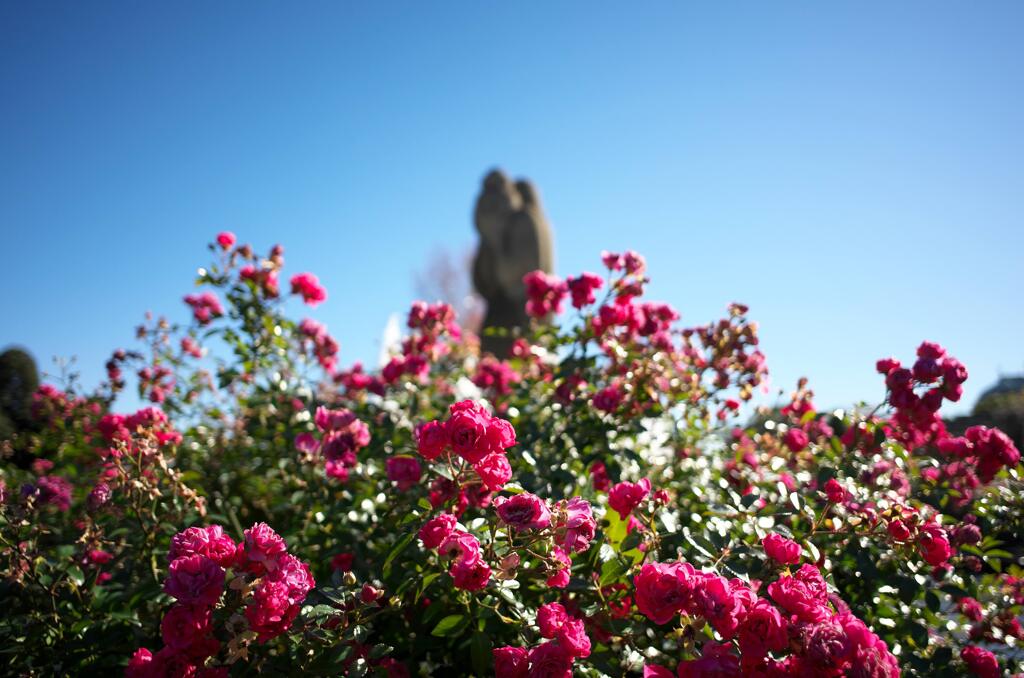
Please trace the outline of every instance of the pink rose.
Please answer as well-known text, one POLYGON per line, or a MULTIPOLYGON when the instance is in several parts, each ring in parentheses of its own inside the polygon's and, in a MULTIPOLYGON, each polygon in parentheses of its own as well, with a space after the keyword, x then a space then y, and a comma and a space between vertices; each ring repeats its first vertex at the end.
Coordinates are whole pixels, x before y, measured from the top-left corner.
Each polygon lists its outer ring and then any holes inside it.
POLYGON ((739 658, 731 653, 731 646, 727 643, 719 644, 708 640, 703 646, 701 658, 694 660, 680 662, 677 670, 679 678, 713 678, 740 675, 739 658))
POLYGON ((800 630, 800 635, 803 647, 804 658, 810 665, 820 669, 831 669, 842 665, 846 659, 851 647, 846 636, 846 632, 836 619, 831 619, 820 623, 803 625, 800 630))
POLYGON ((169 647, 165 647, 153 656, 148 675, 161 677, 170 676, 188 678, 196 675, 197 667, 193 658, 186 654, 169 647))
POLYGON ((999 666, 998 661, 993 653, 978 646, 966 646, 961 651, 960 657, 967 665, 972 674, 980 678, 998 678, 1002 675, 999 666))
POLYGON ((287 589, 287 595, 292 603, 301 603, 307 595, 315 586, 315 581, 307 564, 291 554, 284 554, 278 561, 278 568, 268 575, 267 580, 283 584, 287 589))
POLYGON ((807 434, 803 429, 795 427, 790 427, 783 436, 783 443, 793 452, 798 452, 806 448, 809 443, 809 438, 807 434))
POLYGON ((968 597, 963 597, 958 603, 959 612, 972 621, 980 621, 983 617, 983 611, 981 605, 976 599, 968 597))
POLYGON ((637 483, 621 482, 611 488, 608 498, 609 506, 615 510, 623 520, 648 496, 651 486, 650 479, 644 478, 637 483))
POLYGON ((485 433, 485 440, 488 448, 492 453, 497 452, 502 452, 516 444, 516 433, 511 423, 506 420, 496 417, 491 417, 487 423, 485 433))
POLYGON ((292 294, 300 294, 307 305, 314 307, 327 299, 327 294, 325 289, 320 283, 317 277, 311 273, 300 273, 293 276, 290 280, 292 294))
POLYGON ((313 435, 307 432, 304 432, 297 435, 294 442, 296 449, 309 457, 313 457, 317 452, 319 448, 319 443, 313 435))
POLYGON ((526 311, 531 317, 542 318, 552 313, 560 313, 563 300, 568 291, 568 287, 565 282, 556 277, 541 270, 536 270, 525 275, 523 280, 527 296, 526 311))
POLYGON ((176 604, 166 612, 161 623, 161 635, 166 646, 185 651, 212 632, 210 608, 176 604))
POLYGON ((700 613, 708 622, 723 638, 730 639, 734 636, 741 618, 746 612, 743 598, 733 588, 725 578, 714 574, 705 574, 700 577, 693 593, 693 601, 700 613))
POLYGON ((918 547, 924 560, 932 566, 940 566, 947 562, 952 555, 952 548, 945 531, 942 527, 934 523, 928 523, 920 527, 918 541, 918 547))
POLYGON ((125 678, 150 678, 152 675, 152 668, 153 656, 150 650, 146 648, 139 648, 132 656, 125 670, 125 678))
POLYGON ((593 273, 585 272, 578 277, 567 279, 567 284, 571 297, 572 305, 578 309, 595 302, 595 291, 599 289, 603 286, 603 281, 601 277, 593 273))
POLYGON ((876 362, 876 371, 880 374, 887 374, 893 370, 897 369, 901 366, 900 361, 892 357, 888 358, 880 359, 876 362))
POLYGON ((204 527, 191 527, 175 535, 172 539, 168 557, 171 562, 183 556, 200 555, 207 556, 223 567, 230 567, 234 564, 237 545, 230 537, 225 534, 222 527, 218 525, 204 527))
POLYGON ((591 642, 585 631, 585 626, 583 621, 578 618, 568 617, 557 631, 556 640, 566 651, 571 656, 575 658, 584 658, 589 656, 591 651, 591 642))
POLYGON ((557 641, 550 641, 541 644, 531 650, 529 654, 529 678, 571 678, 573 658, 557 641))
POLYGON ((905 542, 910 538, 911 534, 909 529, 902 520, 897 518, 888 522, 886 526, 887 531, 891 538, 899 542, 905 542))
POLYGON ((286 545, 283 539, 271 528, 264 522, 254 524, 250 529, 244 531, 244 555, 248 561, 264 568, 270 572, 276 569, 279 557, 286 552, 286 545))
POLYGON ((223 250, 227 250, 231 248, 237 240, 235 234, 229 231, 225 231, 219 233, 216 237, 217 242, 223 250))
POLYGON ((739 629, 739 643, 742 654, 760 658, 766 656, 769 651, 779 651, 785 648, 788 643, 787 626, 777 609, 764 599, 758 599, 749 609, 739 629))
POLYGON ((916 353, 919 358, 923 358, 935 360, 941 359, 946 353, 945 349, 937 343, 928 341, 924 341, 918 346, 916 353))
POLYGON ((636 604, 640 612, 657 624, 665 624, 691 604, 696 575, 692 566, 686 563, 645 563, 634 579, 634 585, 636 593, 636 604))
POLYGON ((113 558, 113 554, 101 549, 91 549, 86 553, 88 561, 92 564, 100 565, 109 563, 113 558))
POLYGON ((558 523, 555 527, 560 539, 559 544, 568 551, 582 552, 588 549, 596 531, 596 522, 592 513, 590 504, 585 500, 579 497, 573 497, 560 508, 558 523))
POLYGON ((164 592, 182 603, 214 606, 220 598, 224 588, 225 570, 209 557, 201 555, 192 555, 176 559, 170 565, 168 575, 164 585, 164 592))
POLYGON ((455 557, 457 562, 472 564, 480 561, 480 544, 475 536, 463 531, 456 530, 450 533, 441 543, 438 548, 441 555, 447 557, 455 557))
POLYGON ((389 457, 386 463, 386 470, 388 479, 396 483, 399 490, 405 491, 416 485, 420 480, 422 473, 422 469, 419 462, 415 458, 409 457, 389 457))
POLYGON ((437 516, 428 521, 421 529, 418 535, 426 548, 438 548, 445 539, 450 536, 455 528, 457 520, 455 516, 451 514, 446 513, 437 516))
POLYGON ((605 388, 597 392, 593 398, 593 404, 595 408, 601 411, 609 413, 614 413, 619 407, 623 398, 623 393, 619 387, 613 385, 605 388))
POLYGON ((825 487, 825 492, 829 502, 835 504, 840 504, 844 503, 847 497, 847 492, 839 482, 834 478, 827 480, 825 487))
POLYGON ((347 552, 343 552, 334 555, 331 560, 331 564, 332 570, 344 572, 348 572, 352 570, 354 559, 354 554, 347 552))
POLYGON ((569 618, 565 608, 559 603, 548 603, 538 607, 537 616, 537 624, 542 636, 547 639, 554 639, 559 631, 569 618))
POLYGON ((498 515, 505 524, 519 531, 530 529, 542 529, 550 525, 550 512, 545 501, 533 494, 527 492, 507 498, 500 498, 495 502, 498 515))
POLYGON ((383 591, 374 587, 368 583, 365 583, 360 591, 360 600, 365 604, 369 605, 382 597, 383 591))
POLYGON ((571 559, 565 551, 557 546, 553 546, 551 554, 551 560, 555 567, 554 571, 549 570, 549 575, 546 581, 546 585, 555 588, 564 588, 568 585, 570 578, 571 559))
POLYGON ((417 433, 417 445, 418 453, 427 460, 433 460, 440 456, 445 450, 449 444, 448 435, 448 431, 445 425, 439 421, 430 421, 421 426, 417 433))
POLYGON ((332 460, 327 460, 324 467, 326 476, 343 482, 347 480, 349 475, 348 468, 343 463, 332 460))
POLYGON ((767 555, 778 563, 786 565, 794 564, 799 562, 801 554, 801 548, 799 544, 776 533, 771 533, 762 539, 762 545, 767 555))
POLYGON ((249 622, 250 628, 258 634, 260 642, 265 642, 287 631, 300 610, 300 605, 293 602, 289 595, 289 586, 283 581, 264 580, 262 584, 253 592, 252 602, 245 608, 244 613, 249 622))
POLYGON ((358 421, 355 414, 347 409, 342 409, 332 410, 322 406, 318 406, 314 415, 314 422, 319 429, 324 432, 335 431, 343 431, 349 428, 354 422, 358 421))
POLYGON ((596 461, 591 467, 590 471, 592 483, 596 491, 607 491, 610 486, 610 480, 607 474, 607 469, 604 463, 600 461, 596 461))
POLYGON ((528 667, 528 649, 520 647, 505 646, 492 650, 495 669, 495 678, 526 678, 528 667))
POLYGON ((492 453, 472 465, 474 469, 489 491, 500 491, 512 476, 512 469, 505 455, 500 453, 492 453))
POLYGON ((777 604, 789 613, 796 615, 805 622, 820 622, 828 619, 831 614, 827 606, 827 588, 818 570, 813 565, 805 564, 792 576, 782 577, 768 586, 768 593, 777 604))
POLYGON ((472 591, 480 590, 486 587, 491 575, 491 570, 488 565, 481 560, 469 563, 457 559, 452 565, 449 572, 453 579, 453 583, 456 588, 472 591))
POLYGON ((455 453, 471 464, 478 462, 489 453, 489 449, 485 437, 490 416, 480 410, 463 409, 453 413, 445 424, 448 438, 455 453))

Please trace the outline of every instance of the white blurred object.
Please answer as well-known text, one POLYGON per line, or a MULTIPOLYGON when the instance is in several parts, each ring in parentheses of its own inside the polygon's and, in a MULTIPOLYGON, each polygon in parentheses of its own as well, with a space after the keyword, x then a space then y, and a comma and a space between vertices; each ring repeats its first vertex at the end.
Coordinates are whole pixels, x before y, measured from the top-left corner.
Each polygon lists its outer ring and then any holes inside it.
POLYGON ((389 317, 384 329, 381 341, 381 346, 378 361, 380 367, 385 366, 390 360, 392 356, 400 351, 402 338, 400 314, 392 313, 389 317))
POLYGON ((469 399, 476 401, 482 397, 482 392, 480 388, 476 386, 473 382, 464 376, 462 376, 456 382, 454 386, 455 399, 458 401, 469 399))

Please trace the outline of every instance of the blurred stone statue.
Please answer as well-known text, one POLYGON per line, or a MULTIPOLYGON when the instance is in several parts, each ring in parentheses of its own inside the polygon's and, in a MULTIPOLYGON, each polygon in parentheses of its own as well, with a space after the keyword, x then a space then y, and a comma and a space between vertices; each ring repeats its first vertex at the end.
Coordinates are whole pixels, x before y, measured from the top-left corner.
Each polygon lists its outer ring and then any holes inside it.
POLYGON ((526 296, 523 278, 527 273, 539 269, 549 273, 553 270, 553 246, 550 226, 542 210, 537 189, 527 180, 513 181, 500 170, 493 170, 485 178, 474 212, 475 226, 480 235, 480 242, 473 264, 473 283, 477 291, 486 301, 487 306, 483 326, 510 330, 506 336, 481 336, 482 350, 507 359, 514 338, 510 331, 528 325, 528 317, 525 312, 526 296))

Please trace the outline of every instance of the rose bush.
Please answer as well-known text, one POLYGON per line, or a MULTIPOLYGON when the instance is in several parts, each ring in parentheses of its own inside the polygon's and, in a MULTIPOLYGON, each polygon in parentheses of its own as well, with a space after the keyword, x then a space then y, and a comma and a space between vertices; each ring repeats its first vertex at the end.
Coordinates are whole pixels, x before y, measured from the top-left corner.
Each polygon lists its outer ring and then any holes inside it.
MULTIPOLYGON (((586 273, 566 279, 538 272, 526 277, 531 329, 516 338, 510 356, 484 356, 445 304, 413 304, 400 350, 377 372, 341 364, 339 346, 322 322, 288 317, 281 246, 263 256, 222 232, 186 301, 191 319, 185 326, 149 316, 138 330, 139 350, 113 352, 104 384, 87 393, 73 383, 40 387, 32 407, 39 431, 3 442, 5 456, 34 460, 26 469, 5 463, 0 486, 0 552, 5 613, 0 622, 3 670, 16 675, 122 672, 129 676, 321 675, 676 676, 994 676, 1020 671, 1024 588, 1020 453, 1001 431, 979 427, 951 436, 938 413, 944 401, 958 401, 968 370, 937 343, 923 342, 907 368, 893 357, 878 361, 879 402, 821 413, 805 380, 780 404, 768 400, 766 360, 746 307, 733 303, 722 320, 684 327, 672 306, 645 300, 646 265, 637 253, 603 254, 604 275, 586 273), (131 373, 149 407, 124 415, 114 406, 131 373)), ((315 274, 288 277, 291 294, 312 308, 328 298, 315 274)))

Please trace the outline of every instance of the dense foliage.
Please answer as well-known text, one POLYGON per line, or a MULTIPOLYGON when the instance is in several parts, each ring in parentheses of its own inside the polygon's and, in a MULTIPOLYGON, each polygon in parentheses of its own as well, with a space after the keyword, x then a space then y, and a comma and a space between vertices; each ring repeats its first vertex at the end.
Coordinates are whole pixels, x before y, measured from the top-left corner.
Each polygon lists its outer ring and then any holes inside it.
MULTIPOLYGON (((684 329, 671 306, 644 301, 645 261, 634 253, 603 255, 604 274, 561 279, 538 272, 526 277, 532 326, 505 361, 482 355, 445 304, 413 304, 401 348, 378 373, 338 364, 338 344, 320 322, 287 318, 279 279, 285 262, 279 245, 264 258, 226 232, 211 246, 214 262, 199 272, 187 327, 151 318, 137 331, 141 349, 113 353, 106 382, 88 394, 69 384, 40 386, 30 408, 36 427, 3 443, 5 456, 30 462, 2 467, 0 660, 5 674, 95 674, 113 668, 130 676, 314 675, 683 676, 996 676, 1022 670, 1022 499, 1018 450, 1001 431, 975 426, 959 437, 948 434, 937 412, 945 400, 958 401, 968 371, 939 345, 924 341, 906 367, 893 358, 878 361, 880 404, 821 414, 804 381, 780 407, 757 402, 767 390, 767 366, 745 306, 730 304, 726 318, 684 329), (112 407, 130 373, 153 406, 125 416, 112 407)), ((302 272, 289 278, 289 291, 313 307, 328 297, 315 276, 302 272)))

